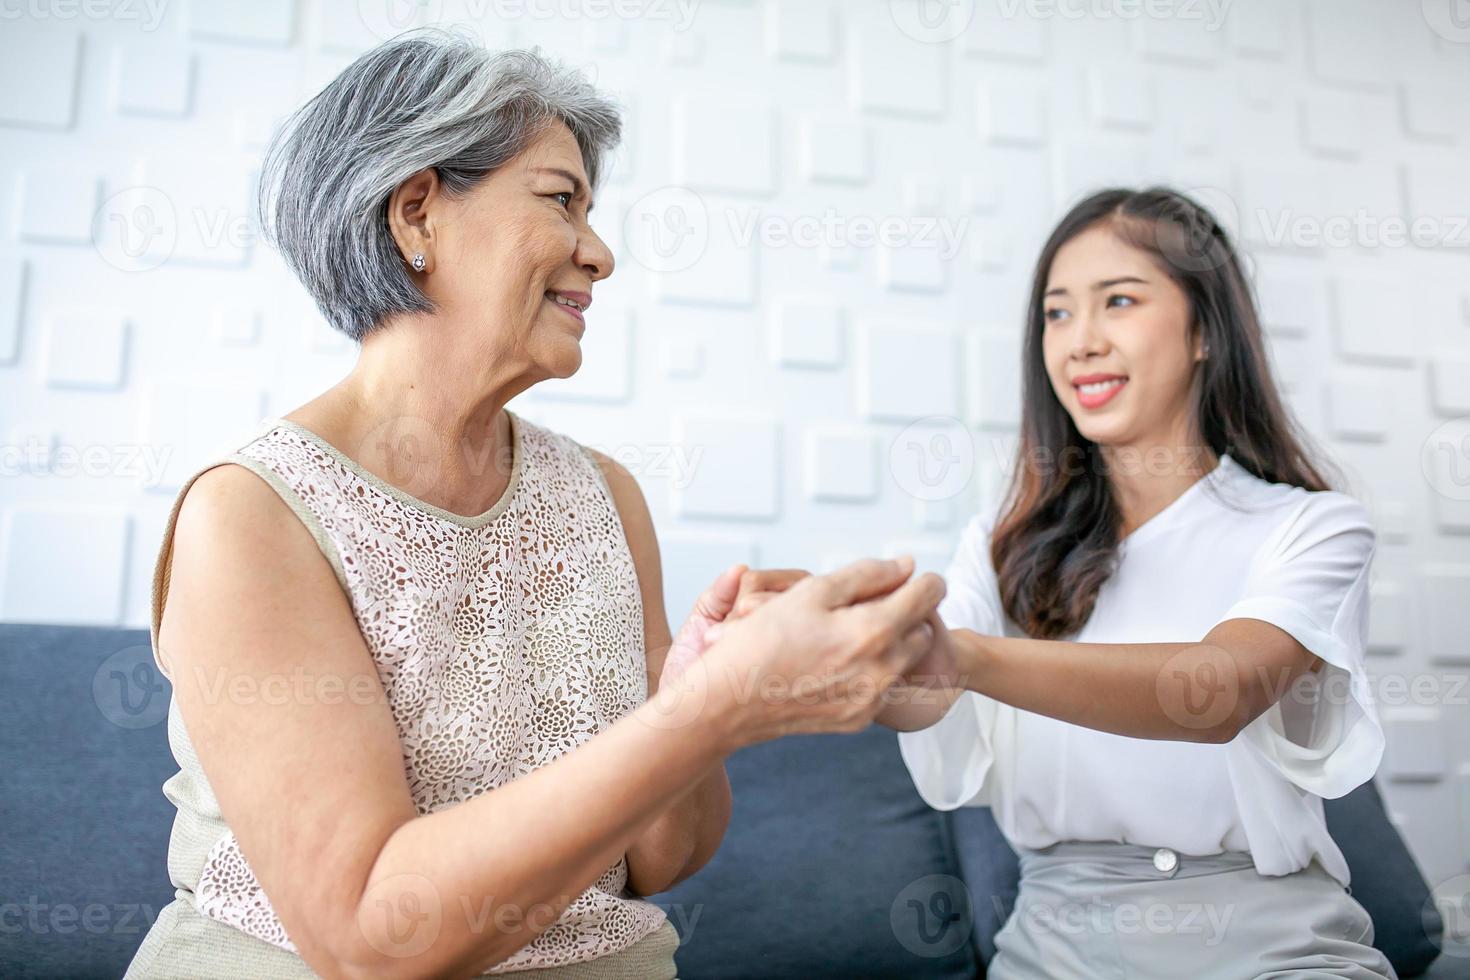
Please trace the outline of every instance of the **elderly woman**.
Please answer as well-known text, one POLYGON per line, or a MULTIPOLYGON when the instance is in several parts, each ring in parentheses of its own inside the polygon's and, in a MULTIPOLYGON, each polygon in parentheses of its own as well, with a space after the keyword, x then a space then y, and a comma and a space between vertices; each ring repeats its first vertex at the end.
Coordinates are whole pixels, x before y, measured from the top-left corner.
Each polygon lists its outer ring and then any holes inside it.
POLYGON ((361 344, 350 375, 193 475, 176 498, 155 571, 151 629, 156 660, 174 684, 168 731, 181 770, 164 787, 178 809, 167 863, 178 894, 146 936, 128 977, 460 976, 525 971, 552 978, 670 978, 677 937, 661 910, 642 899, 695 872, 717 849, 730 811, 723 761, 735 749, 790 732, 855 731, 872 721, 894 681, 931 653, 941 580, 912 574, 912 562, 861 562, 824 577, 731 568, 706 591, 676 638, 664 618, 657 542, 637 483, 615 463, 505 409, 520 391, 576 372, 594 284, 612 273, 612 256, 587 223, 603 158, 619 137, 619 114, 581 78, 526 52, 490 53, 465 39, 413 34, 365 54, 296 115, 271 148, 262 184, 265 226, 331 323, 361 344))

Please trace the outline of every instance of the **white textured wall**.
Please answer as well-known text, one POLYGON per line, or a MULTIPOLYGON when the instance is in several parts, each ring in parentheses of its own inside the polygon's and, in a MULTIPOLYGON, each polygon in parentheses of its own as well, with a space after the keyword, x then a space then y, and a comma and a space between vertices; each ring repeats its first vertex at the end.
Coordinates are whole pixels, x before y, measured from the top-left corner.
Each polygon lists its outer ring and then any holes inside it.
MULTIPOLYGON (((494 45, 539 45, 587 69, 629 106, 627 144, 595 217, 620 259, 590 318, 582 375, 521 399, 516 409, 614 453, 641 476, 663 539, 672 614, 681 615, 697 588, 731 560, 822 567, 860 554, 910 551, 939 567, 980 494, 994 488, 1016 424, 1018 332, 1030 260, 1067 203, 1101 182, 1167 180, 1202 195, 1244 234, 1290 404, 1354 474, 1381 532, 1373 611, 1374 660, 1391 737, 1384 775, 1395 814, 1435 883, 1470 871, 1470 420, 1470 108, 1470 12, 1462 0, 1083 0, 898 3, 424 0, 417 17, 470 23, 494 45)), ((164 518, 181 476, 265 415, 287 412, 349 370, 352 348, 328 330, 271 252, 254 243, 245 199, 270 127, 414 6, 399 2, 0 0, 0 603, 3 620, 145 624, 149 579, 164 518)))

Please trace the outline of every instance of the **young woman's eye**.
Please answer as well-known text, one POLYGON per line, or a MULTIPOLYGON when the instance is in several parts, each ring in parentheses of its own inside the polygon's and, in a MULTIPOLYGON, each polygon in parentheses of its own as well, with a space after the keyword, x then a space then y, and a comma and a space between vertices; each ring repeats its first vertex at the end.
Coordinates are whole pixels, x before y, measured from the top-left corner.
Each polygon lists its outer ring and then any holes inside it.
POLYGON ((1108 307, 1121 306, 1128 306, 1135 305, 1135 300, 1131 297, 1120 294, 1116 294, 1109 297, 1107 303, 1108 307))
POLYGON ((1057 308, 1049 309, 1044 312, 1044 319, 1049 322, 1053 322, 1061 319, 1069 315, 1068 311, 1057 308))

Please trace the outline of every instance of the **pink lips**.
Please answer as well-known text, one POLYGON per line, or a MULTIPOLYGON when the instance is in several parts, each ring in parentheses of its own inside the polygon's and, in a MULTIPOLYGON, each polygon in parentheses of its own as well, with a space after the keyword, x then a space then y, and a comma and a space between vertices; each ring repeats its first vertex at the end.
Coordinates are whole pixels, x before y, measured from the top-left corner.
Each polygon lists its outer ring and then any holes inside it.
POLYGON ((1110 401, 1127 385, 1127 379, 1121 376, 1113 375, 1095 374, 1075 378, 1072 382, 1080 404, 1086 409, 1098 409, 1110 401), (1086 393, 1082 391, 1081 385, 1090 384, 1118 379, 1119 383, 1097 393, 1086 393))

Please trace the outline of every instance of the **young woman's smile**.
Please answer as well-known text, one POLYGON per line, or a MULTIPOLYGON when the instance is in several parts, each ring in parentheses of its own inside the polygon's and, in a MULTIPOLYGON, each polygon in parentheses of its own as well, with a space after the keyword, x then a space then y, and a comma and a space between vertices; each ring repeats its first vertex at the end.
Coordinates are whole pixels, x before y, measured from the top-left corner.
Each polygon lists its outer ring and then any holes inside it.
POLYGON ((1127 381, 1125 376, 1093 373, 1073 378, 1072 385, 1078 396, 1078 400, 1082 407, 1091 410, 1099 409, 1113 400, 1116 395, 1120 393, 1127 381))
POLYGON ((1187 416, 1198 357, 1198 338, 1191 338, 1192 311, 1186 293, 1149 254, 1125 242, 1105 223, 1080 232, 1059 249, 1050 268, 1043 300, 1043 360, 1057 398, 1086 439, 1110 447, 1168 444, 1178 441, 1177 421, 1187 416))

